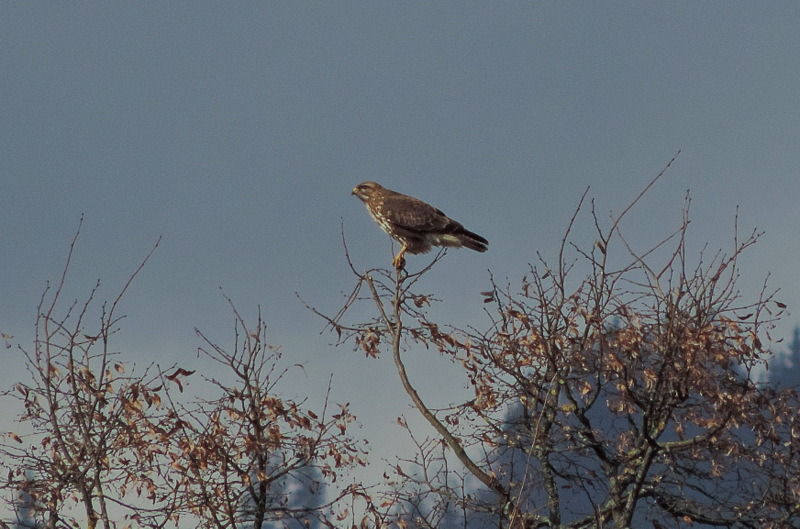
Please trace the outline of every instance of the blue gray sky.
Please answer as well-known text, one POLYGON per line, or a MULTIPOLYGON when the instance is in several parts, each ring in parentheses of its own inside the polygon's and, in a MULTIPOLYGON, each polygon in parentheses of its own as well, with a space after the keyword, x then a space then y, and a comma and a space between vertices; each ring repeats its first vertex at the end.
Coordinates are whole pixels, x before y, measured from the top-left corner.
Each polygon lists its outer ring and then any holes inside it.
MULTIPOLYGON (((767 274, 791 312, 775 333, 786 338, 797 321, 800 168, 800 6, 795 2, 678 2, 333 2, 153 3, 149 2, 7 3, 0 4, 0 153, 0 330, 30 348, 37 302, 47 279, 57 279, 81 214, 85 216, 66 297, 84 297, 99 278, 102 298, 113 297, 159 237, 163 242, 120 308, 127 316, 116 342, 128 361, 197 364, 195 326, 223 345, 233 343, 233 320, 222 291, 252 320, 260 304, 272 343, 281 345, 286 363, 304 362, 307 371, 286 392, 320 401, 322 387, 333 372, 334 400, 350 403, 375 446, 402 435, 393 420, 408 407, 388 355, 371 361, 345 347, 332 348, 333 335, 320 333, 324 324, 299 303, 296 293, 320 309, 335 314, 354 284, 341 244, 342 225, 356 268, 389 267, 392 247, 349 191, 365 179, 423 198, 490 240, 490 252, 451 251, 420 286, 441 298, 440 312, 457 324, 488 328, 479 292, 487 288, 489 274, 515 285, 539 252, 552 260, 576 203, 588 185, 602 219, 622 210, 680 149, 678 160, 622 226, 630 241, 641 250, 678 227, 686 190, 692 190, 692 246, 731 249, 737 205, 740 231, 765 230, 762 242, 743 259, 742 292, 754 296, 767 274)), ((434 351, 409 351, 410 368, 423 394, 443 402, 460 400, 464 387, 434 351)), ((24 375, 20 354, 9 348, 3 354, 0 382, 6 387, 24 375)), ((581 216, 574 241, 589 246, 594 241, 589 215, 581 216)), ((429 262, 425 257, 409 257, 411 270, 429 262)))

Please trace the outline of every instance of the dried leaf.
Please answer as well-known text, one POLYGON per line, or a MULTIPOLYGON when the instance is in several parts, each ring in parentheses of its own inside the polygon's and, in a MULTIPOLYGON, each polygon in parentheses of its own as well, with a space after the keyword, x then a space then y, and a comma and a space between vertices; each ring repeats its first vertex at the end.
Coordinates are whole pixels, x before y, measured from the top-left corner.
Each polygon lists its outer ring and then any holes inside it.
POLYGON ((180 376, 189 376, 193 374, 195 370, 190 371, 182 368, 178 368, 170 375, 166 375, 166 378, 174 382, 178 385, 180 393, 183 391, 183 386, 178 378, 180 376))

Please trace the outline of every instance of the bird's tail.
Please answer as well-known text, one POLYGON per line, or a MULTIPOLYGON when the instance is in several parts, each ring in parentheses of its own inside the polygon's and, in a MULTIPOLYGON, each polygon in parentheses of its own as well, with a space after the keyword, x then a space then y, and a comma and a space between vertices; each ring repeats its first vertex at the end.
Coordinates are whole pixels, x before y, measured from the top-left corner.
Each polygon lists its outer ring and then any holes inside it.
POLYGON ((464 228, 461 234, 461 241, 464 247, 465 247, 478 252, 486 252, 488 249, 488 240, 481 236, 475 233, 465 229, 464 228))

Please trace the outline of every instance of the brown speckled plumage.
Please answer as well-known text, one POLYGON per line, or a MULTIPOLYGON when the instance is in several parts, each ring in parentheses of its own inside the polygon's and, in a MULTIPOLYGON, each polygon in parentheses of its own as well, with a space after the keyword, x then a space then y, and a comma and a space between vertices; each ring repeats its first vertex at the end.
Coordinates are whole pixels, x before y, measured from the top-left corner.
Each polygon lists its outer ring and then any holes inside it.
POLYGON ((402 248, 394 260, 395 267, 400 268, 404 261, 403 256, 405 252, 413 254, 426 253, 434 246, 465 247, 480 252, 485 252, 488 248, 488 240, 466 229, 459 223, 449 218, 440 210, 416 198, 387 189, 374 182, 364 182, 354 188, 352 193, 364 202, 369 213, 382 229, 401 244, 402 248))

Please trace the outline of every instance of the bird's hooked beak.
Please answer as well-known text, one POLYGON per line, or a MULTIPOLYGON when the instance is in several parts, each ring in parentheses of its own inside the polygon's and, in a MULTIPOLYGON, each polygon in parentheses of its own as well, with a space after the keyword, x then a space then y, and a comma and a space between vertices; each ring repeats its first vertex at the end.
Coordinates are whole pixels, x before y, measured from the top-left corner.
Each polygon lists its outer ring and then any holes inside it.
POLYGON ((373 182, 364 182, 359 184, 353 189, 351 194, 356 196, 361 200, 365 202, 369 199, 368 198, 379 186, 373 182))

